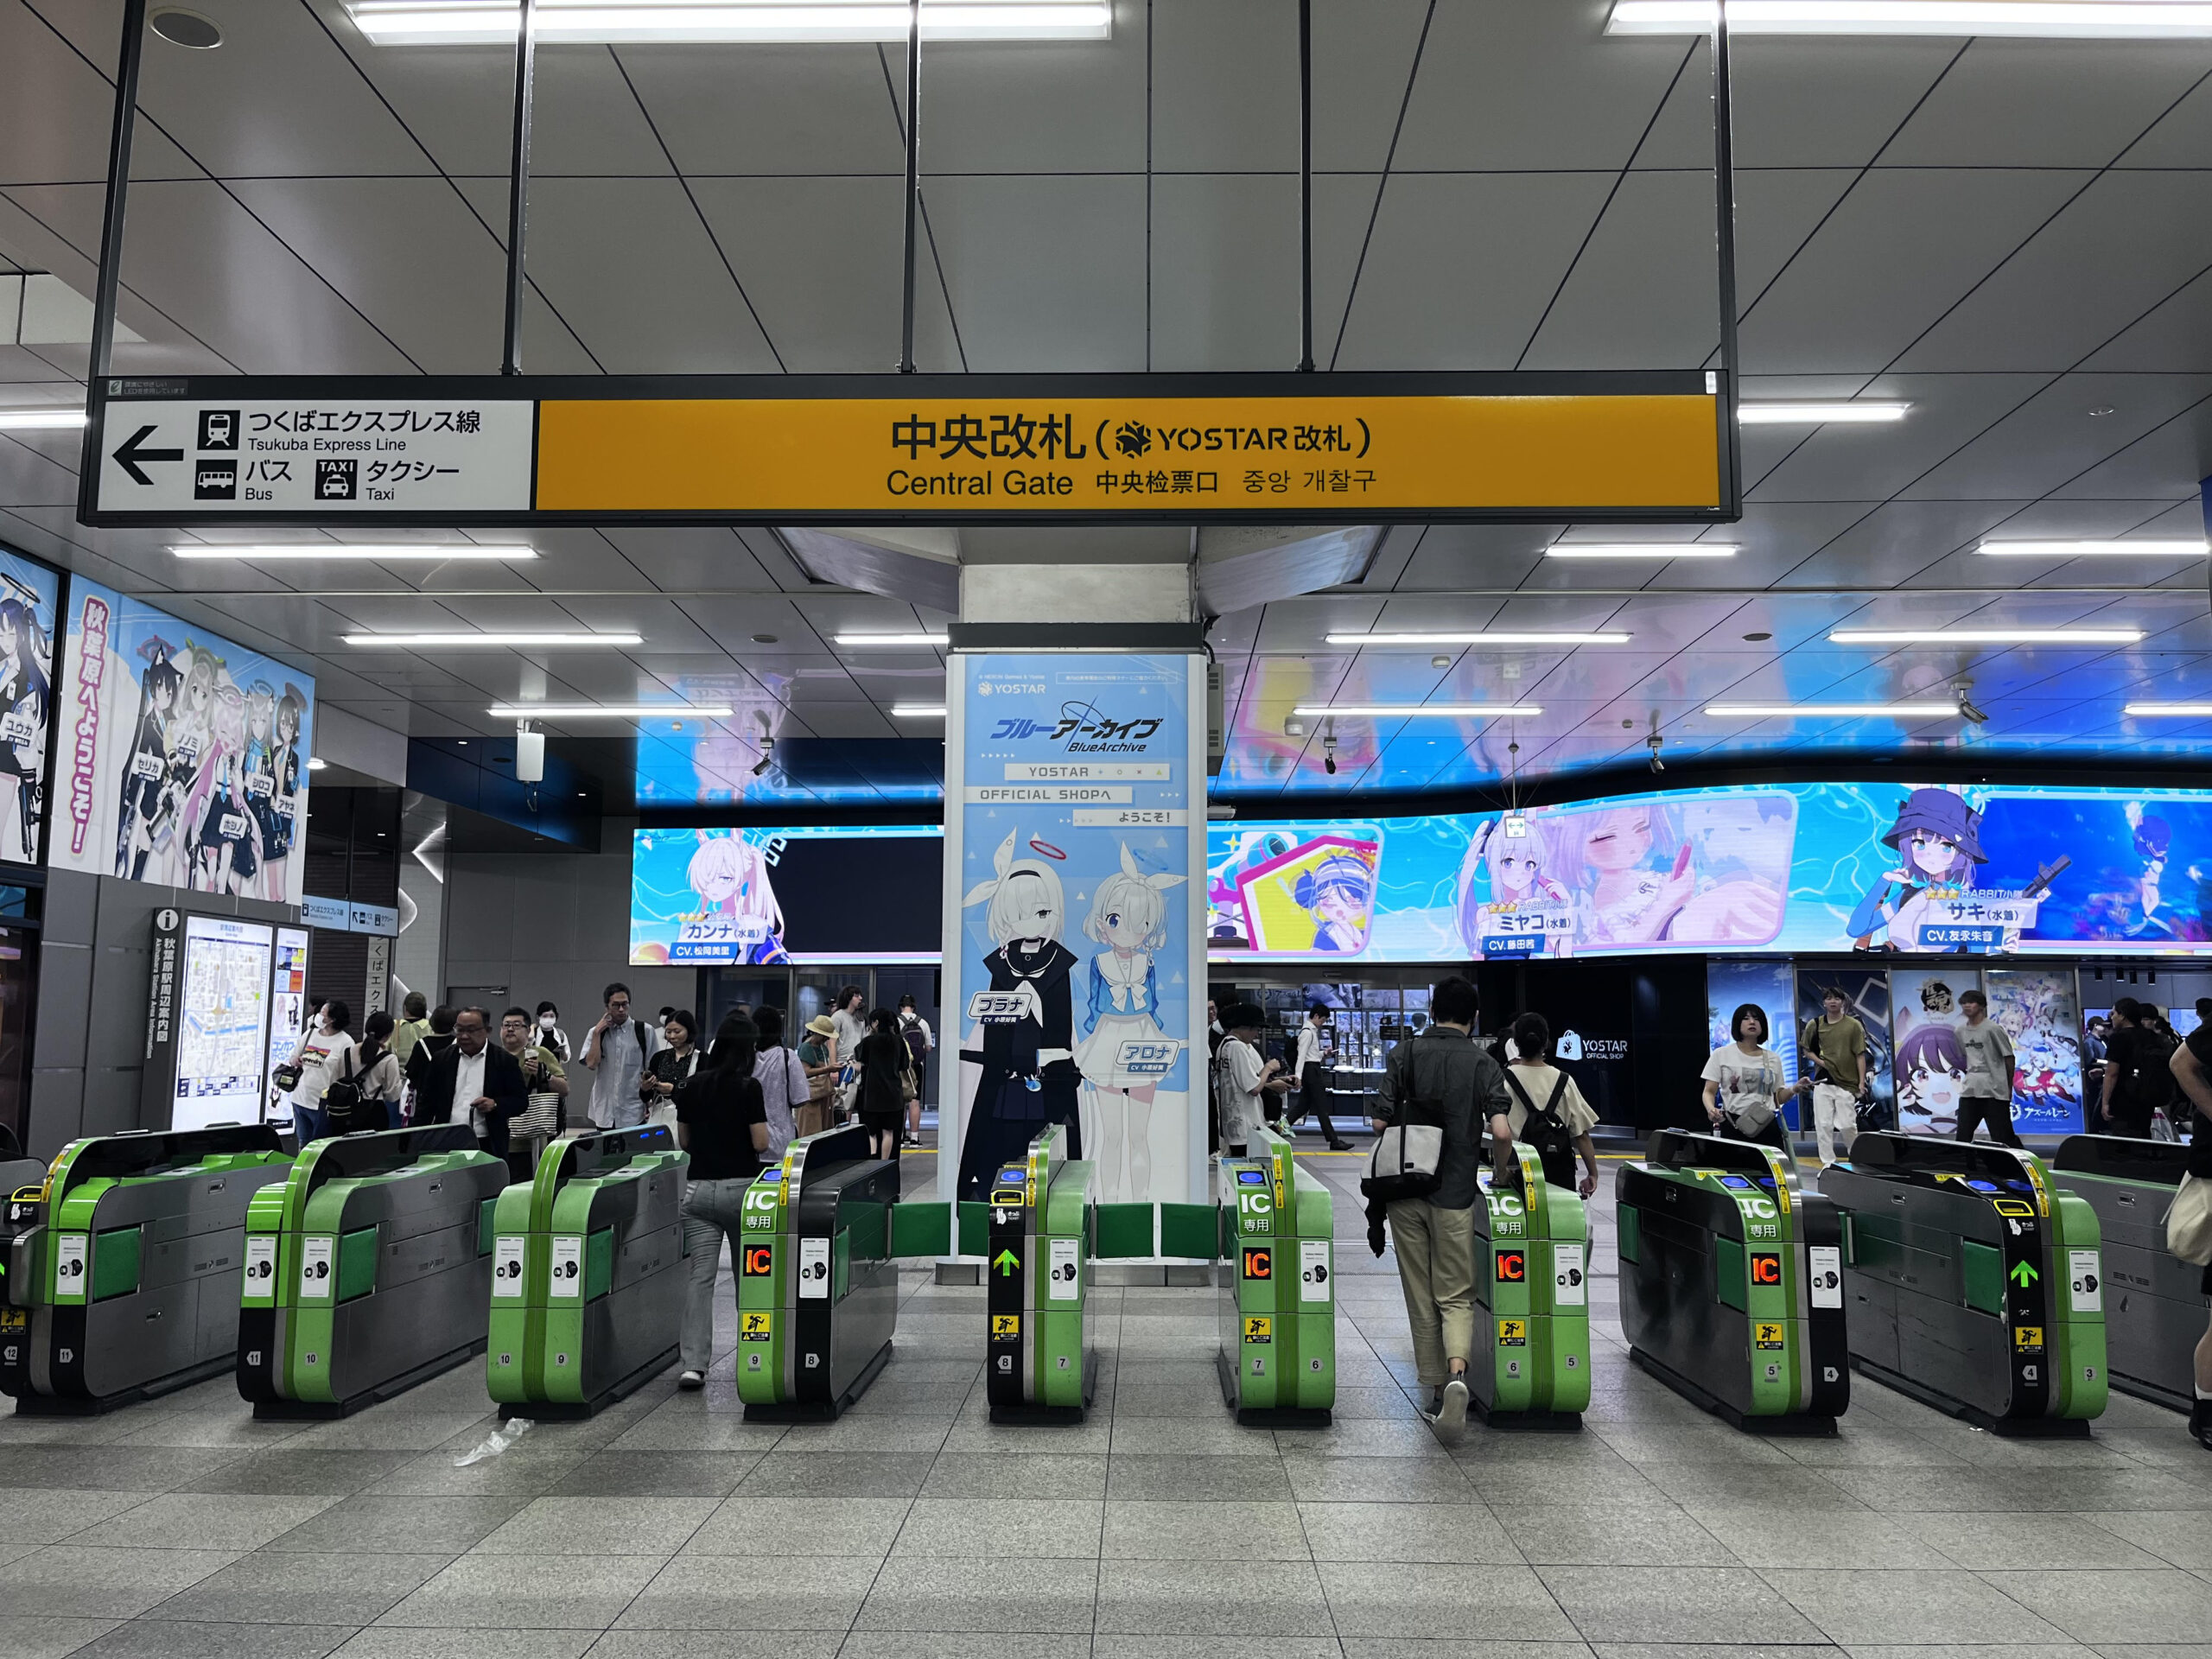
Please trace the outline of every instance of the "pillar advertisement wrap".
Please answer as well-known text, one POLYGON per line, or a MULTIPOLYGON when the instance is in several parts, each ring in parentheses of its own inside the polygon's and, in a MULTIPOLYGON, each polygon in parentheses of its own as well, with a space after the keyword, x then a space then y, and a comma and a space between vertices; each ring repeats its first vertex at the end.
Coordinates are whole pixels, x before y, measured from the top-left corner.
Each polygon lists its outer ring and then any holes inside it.
POLYGON ((1070 1127, 1069 1156, 1095 1162, 1102 1201, 1203 1201, 1207 1188, 1202 890, 1205 859, 1203 657, 1097 652, 1011 653, 955 653, 948 712, 944 1016, 959 1039, 939 1048, 947 1130, 940 1141, 940 1184, 981 1202, 995 1169, 1023 1160, 1028 1141, 1051 1122, 1070 1127))

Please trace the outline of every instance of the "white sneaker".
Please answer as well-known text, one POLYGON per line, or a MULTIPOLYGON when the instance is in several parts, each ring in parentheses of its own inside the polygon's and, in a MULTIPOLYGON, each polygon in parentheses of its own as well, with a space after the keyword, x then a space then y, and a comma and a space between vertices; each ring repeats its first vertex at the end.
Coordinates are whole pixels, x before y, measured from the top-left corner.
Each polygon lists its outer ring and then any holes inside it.
POLYGON ((1459 1446, 1465 1439, 1470 1397, 1467 1387, 1463 1378, 1454 1376, 1443 1388, 1438 1410, 1431 1424, 1439 1441, 1447 1446, 1459 1446))
POLYGON ((686 1370, 681 1372, 677 1381, 679 1389, 687 1391, 698 1390, 703 1387, 704 1378, 702 1372, 692 1370, 686 1370))

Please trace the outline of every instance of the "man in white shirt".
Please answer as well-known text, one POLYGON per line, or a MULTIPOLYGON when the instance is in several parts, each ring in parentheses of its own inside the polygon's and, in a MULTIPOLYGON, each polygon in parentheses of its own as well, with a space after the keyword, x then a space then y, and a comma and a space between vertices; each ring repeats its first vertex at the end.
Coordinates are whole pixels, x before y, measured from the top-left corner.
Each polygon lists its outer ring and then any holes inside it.
POLYGON ((639 1094, 639 1083, 648 1059, 662 1045, 656 1033, 632 1017, 630 988, 618 982, 607 986, 604 993, 605 1013, 589 1032, 581 1063, 594 1074, 589 1106, 590 1119, 600 1128, 627 1128, 643 1122, 650 1109, 639 1094))
POLYGON ((1993 1141, 2018 1147, 2022 1145, 2012 1121, 2012 1097, 2015 1068, 2014 1046, 2002 1025, 1988 1018, 1986 995, 1978 988, 1967 989, 1958 1000, 1966 1020, 1955 1030, 1967 1064, 1958 1113, 1956 1136, 1960 1141, 1972 1141, 1979 1123, 1986 1122, 1993 1141))
POLYGON ((1294 1066, 1294 1075, 1301 1090, 1301 1115, 1317 1117, 1330 1151, 1347 1151, 1351 1144, 1337 1134, 1327 1109, 1328 1069, 1325 1063, 1325 1033, 1332 1018, 1326 1005, 1317 1002, 1311 1006, 1307 1018, 1300 1030, 1294 1066))
POLYGON ((518 1170, 511 1141, 510 1121, 527 1109, 527 1089, 519 1062, 502 1047, 489 1044, 490 1016, 483 1007, 461 1009, 454 1027, 454 1044, 435 1059, 418 1098, 418 1123, 467 1123, 486 1151, 506 1159, 516 1180, 530 1179, 528 1169, 518 1170))
POLYGON ((1266 1016, 1256 1004, 1245 1002, 1232 1004, 1222 1015, 1228 1032, 1216 1058, 1221 1134, 1229 1157, 1245 1156, 1250 1141, 1266 1119, 1268 1095, 1279 1096, 1291 1088, 1291 1079, 1277 1075, 1279 1062, 1262 1063, 1255 1044, 1266 1016))

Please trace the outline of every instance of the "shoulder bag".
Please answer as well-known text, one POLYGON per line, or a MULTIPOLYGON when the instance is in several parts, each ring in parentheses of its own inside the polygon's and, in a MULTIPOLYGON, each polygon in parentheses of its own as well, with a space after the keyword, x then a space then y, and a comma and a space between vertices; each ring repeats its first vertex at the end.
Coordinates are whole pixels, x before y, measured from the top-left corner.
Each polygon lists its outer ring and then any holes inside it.
POLYGON ((2193 1174, 2185 1174, 2164 1219, 2168 1250, 2179 1260, 2197 1266, 2212 1265, 2212 1182, 2193 1174))
POLYGON ((529 1092, 525 1111, 512 1124, 512 1133, 524 1137, 550 1139, 560 1132, 563 1097, 549 1088, 529 1092))
POLYGON ((1415 1039, 1400 1045, 1390 1058, 1400 1087, 1395 1116, 1377 1135, 1361 1191, 1369 1200, 1384 1204, 1429 1196, 1440 1185, 1444 1133, 1441 1102, 1408 1097, 1404 1091, 1412 1077, 1410 1050, 1415 1039), (1401 1054, 1407 1057, 1403 1065, 1398 1064, 1401 1054))

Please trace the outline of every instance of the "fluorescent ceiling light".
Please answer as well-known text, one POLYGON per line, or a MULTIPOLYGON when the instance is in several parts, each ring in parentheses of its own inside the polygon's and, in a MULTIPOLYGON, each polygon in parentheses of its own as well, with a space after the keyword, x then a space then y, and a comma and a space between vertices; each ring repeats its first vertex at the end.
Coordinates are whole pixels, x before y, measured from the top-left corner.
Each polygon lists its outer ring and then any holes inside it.
MULTIPOLYGON (((894 0, 806 0, 798 3, 773 3, 767 0, 539 0, 534 10, 539 43, 611 42, 715 43, 903 42, 909 34, 909 7, 894 0)), ((1111 0, 923 0, 920 32, 929 41, 1103 41, 1112 38, 1111 0)), ((510 0, 352 0, 346 10, 364 35, 376 45, 513 45, 518 33, 519 8, 510 0)))
POLYGON ((894 717, 921 719, 944 718, 948 709, 943 705, 895 703, 890 710, 894 717))
POLYGON ((1872 718, 1892 717, 1928 718, 1959 717, 1960 711, 1955 702, 1930 702, 1891 703, 1807 703, 1789 704, 1715 703, 1706 706, 1705 714, 1720 719, 1753 719, 1802 717, 1828 718, 1872 718))
POLYGON ((340 636, 348 645, 377 648, 442 649, 564 647, 579 646, 634 646, 642 644, 642 636, 634 632, 514 632, 470 631, 431 632, 354 632, 340 636))
POLYGON ((1790 424, 1866 424, 1889 423, 1902 421, 1911 405, 1903 402, 1850 401, 1847 402, 1796 402, 1738 403, 1738 421, 1742 425, 1790 424))
POLYGON ((2212 702, 2130 702, 2125 705, 2123 712, 2127 715, 2150 717, 2212 717, 2212 702))
POLYGON ((2056 557, 2103 556, 2201 557, 2209 550, 2205 539, 2145 539, 2137 540, 1993 540, 1982 542, 1976 550, 1979 554, 1993 556, 2056 557))
POLYGON ((596 718, 648 719, 673 716, 729 717, 735 710, 728 704, 662 702, 625 705, 522 703, 494 705, 486 712, 494 719, 530 719, 569 720, 596 718))
POLYGON ((410 563, 461 561, 532 561, 538 556, 535 549, 527 545, 442 544, 417 543, 379 545, 325 543, 255 545, 177 545, 168 550, 175 557, 183 560, 247 560, 257 562, 342 561, 348 562, 410 563))
POLYGON ((81 429, 87 423, 87 416, 82 409, 47 407, 0 409, 0 430, 60 430, 81 429))
POLYGON ((1546 557, 1560 559, 1625 559, 1726 558, 1734 556, 1739 550, 1736 543, 1700 542, 1696 543, 1558 543, 1547 547, 1546 557))
POLYGON ((901 632, 855 633, 840 632, 834 635, 834 641, 837 645, 849 648, 882 647, 944 647, 949 645, 949 633, 931 632, 901 632))
POLYGON ((1631 636, 1624 632, 1330 632, 1325 637, 1327 644, 1383 646, 1396 645, 1454 645, 1478 646, 1568 646, 1627 644, 1631 636))
POLYGON ((1871 629, 1831 631, 1827 637, 1832 643, 1848 645, 1986 644, 2005 645, 2120 645, 2139 643, 2143 637, 2141 630, 2132 628, 1997 628, 1871 629))
POLYGON ((1332 716, 1485 718, 1541 715, 1541 707, 1529 705, 1452 704, 1407 703, 1346 704, 1300 706, 1292 710, 1294 716, 1307 717, 1332 716))
POLYGON ((315 772, 325 769, 328 764, 327 760, 320 757, 310 757, 307 763, 308 771, 315 772))
MULTIPOLYGON (((2199 0, 1728 0, 1727 16, 1731 34, 1983 36, 2051 39, 2173 39, 2212 36, 2212 6, 2199 0)), ((1617 0, 1606 26, 1610 34, 1681 35, 1711 32, 1718 10, 1711 0, 1617 0)))

